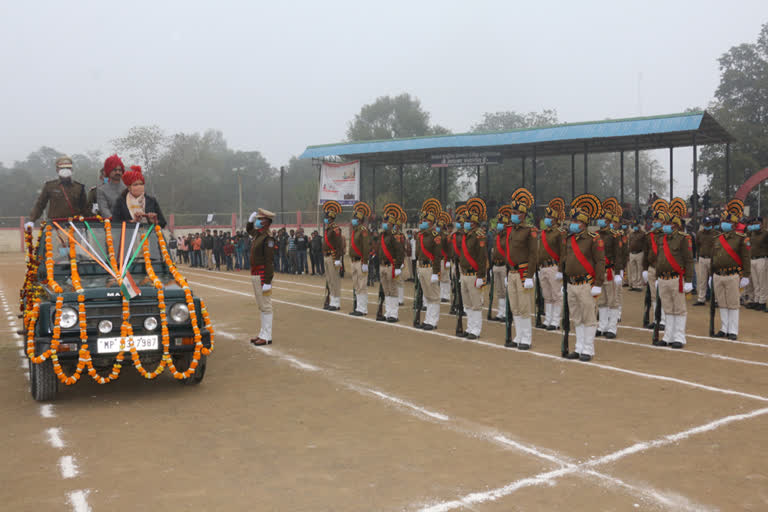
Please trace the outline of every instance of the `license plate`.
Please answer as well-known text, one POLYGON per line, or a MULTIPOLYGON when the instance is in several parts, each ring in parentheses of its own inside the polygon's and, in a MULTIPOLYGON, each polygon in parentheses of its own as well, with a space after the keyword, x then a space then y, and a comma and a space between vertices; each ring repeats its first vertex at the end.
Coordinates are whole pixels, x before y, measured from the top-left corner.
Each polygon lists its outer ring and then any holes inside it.
MULTIPOLYGON (((141 336, 132 336, 132 342, 137 351, 155 350, 158 349, 159 344, 157 335, 145 335, 141 336)), ((116 353, 120 351, 121 339, 120 337, 111 337, 109 338, 99 338, 97 341, 98 353, 116 353)), ((126 338, 124 345, 124 350, 129 352, 131 343, 131 338, 126 338)))

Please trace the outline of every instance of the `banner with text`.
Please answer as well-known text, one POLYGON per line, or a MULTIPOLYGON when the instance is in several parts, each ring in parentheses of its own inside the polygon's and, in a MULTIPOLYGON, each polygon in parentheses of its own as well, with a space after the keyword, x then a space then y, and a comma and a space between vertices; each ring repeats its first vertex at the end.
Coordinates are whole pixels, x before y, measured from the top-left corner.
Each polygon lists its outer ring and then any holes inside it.
POLYGON ((491 151, 483 152, 444 153, 431 155, 431 167, 435 168, 444 167, 475 166, 480 165, 502 164, 503 159, 501 152, 491 151))
POLYGON ((336 200, 343 206, 351 206, 360 199, 360 161, 352 161, 354 162, 336 163, 324 162, 321 167, 319 190, 318 198, 320 205, 329 200, 336 200))

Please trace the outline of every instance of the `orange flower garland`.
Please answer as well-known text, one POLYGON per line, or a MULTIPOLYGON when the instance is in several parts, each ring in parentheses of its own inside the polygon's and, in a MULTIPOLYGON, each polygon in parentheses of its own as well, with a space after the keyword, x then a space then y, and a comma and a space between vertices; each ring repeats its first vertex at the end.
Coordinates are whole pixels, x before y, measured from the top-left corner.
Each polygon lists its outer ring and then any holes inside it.
POLYGON ((46 226, 46 245, 45 262, 47 274, 47 281, 49 285, 57 295, 55 309, 53 336, 51 343, 51 347, 39 356, 35 356, 34 337, 34 330, 36 322, 39 317, 39 305, 40 299, 36 302, 34 311, 30 318, 27 327, 27 347, 26 351, 30 360, 34 363, 39 364, 45 361, 55 352, 58 347, 61 333, 60 321, 63 302, 63 289, 54 279, 54 268, 53 250, 51 236, 51 226, 46 226))

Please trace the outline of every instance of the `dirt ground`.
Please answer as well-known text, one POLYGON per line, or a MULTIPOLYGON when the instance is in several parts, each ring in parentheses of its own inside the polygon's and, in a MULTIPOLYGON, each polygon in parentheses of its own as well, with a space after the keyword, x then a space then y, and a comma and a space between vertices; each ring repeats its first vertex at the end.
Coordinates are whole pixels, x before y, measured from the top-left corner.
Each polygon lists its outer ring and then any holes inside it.
MULTIPOLYGON (((247 274, 199 271, 182 267, 196 294, 206 299, 216 331, 216 347, 201 386, 181 386, 166 375, 147 383, 127 363, 118 382, 100 386, 87 377, 72 387, 61 386, 53 406, 32 400, 17 330, 18 290, 23 278, 23 257, 0 254, 0 333, 0 407, 3 427, 0 502, 5 510, 112 510, 333 511, 724 510, 768 510, 768 340, 768 314, 743 309, 739 342, 707 338, 708 308, 689 307, 687 347, 678 351, 650 346, 650 332, 641 328, 642 294, 624 291, 623 321, 616 340, 599 339, 593 363, 563 360, 559 355, 562 333, 535 330, 531 352, 503 348, 504 324, 486 321, 480 340, 470 341, 454 337, 455 320, 444 303, 438 331, 413 330, 410 297, 402 308, 398 325, 374 322, 377 289, 371 288, 368 318, 351 317, 352 297, 349 277, 343 281, 342 312, 323 312, 324 283, 319 277, 278 275, 274 286, 274 345, 255 349, 247 341, 258 332, 259 319, 247 274)), ((412 296, 412 283, 406 283, 406 296, 412 296)))

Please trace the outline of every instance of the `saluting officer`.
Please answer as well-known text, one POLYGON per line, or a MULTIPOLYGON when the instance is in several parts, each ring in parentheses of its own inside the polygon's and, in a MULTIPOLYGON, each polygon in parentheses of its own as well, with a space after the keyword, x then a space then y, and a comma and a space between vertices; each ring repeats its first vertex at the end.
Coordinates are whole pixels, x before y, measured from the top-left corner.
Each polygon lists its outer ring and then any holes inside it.
POLYGON ((440 234, 435 228, 435 223, 442 212, 442 206, 437 199, 431 198, 424 201, 421 210, 421 222, 419 226, 420 230, 417 235, 416 246, 418 273, 417 277, 420 283, 426 308, 426 314, 421 328, 425 330, 432 330, 437 328, 440 312, 440 287, 439 282, 440 276, 442 255, 441 251, 442 241, 440 234))
POLYGON ((662 234, 658 236, 657 242, 660 248, 656 261, 656 280, 662 305, 666 318, 665 333, 663 339, 653 344, 660 346, 670 346, 676 349, 682 348, 686 343, 685 333, 687 314, 685 295, 692 291, 693 266, 692 243, 691 237, 682 230, 682 218, 688 213, 685 201, 679 198, 674 198, 670 203, 669 212, 662 228, 662 234))
POLYGON ((599 235, 588 231, 587 227, 591 219, 599 217, 601 206, 599 199, 591 194, 582 194, 571 202, 571 221, 569 225, 569 234, 561 246, 560 279, 565 275, 568 281, 568 304, 570 319, 574 322, 576 334, 575 351, 568 354, 567 358, 589 361, 595 356, 594 341, 597 324, 595 300, 601 293, 605 274, 605 253, 604 244, 599 235))
POLYGON ((273 315, 271 290, 274 273, 274 253, 275 241, 270 232, 270 227, 274 218, 275 214, 267 210, 260 208, 251 214, 247 223, 246 230, 253 239, 251 245, 250 259, 251 267, 251 276, 254 293, 261 318, 261 328, 258 336, 251 339, 251 343, 258 346, 272 344, 272 327, 273 315))
POLYGON ((465 233, 461 241, 460 252, 461 290, 464 305, 467 315, 466 337, 473 340, 479 338, 482 328, 483 289, 487 270, 488 260, 485 231, 480 227, 480 223, 486 220, 487 214, 486 206, 483 200, 479 198, 471 198, 466 202, 467 216, 464 225, 465 233))
POLYGON ((323 205, 323 211, 325 212, 323 236, 323 252, 325 257, 326 281, 329 291, 329 304, 324 308, 330 311, 338 311, 340 308, 341 292, 341 282, 340 273, 344 251, 341 229, 335 222, 337 215, 341 213, 342 209, 341 204, 334 200, 328 200, 323 205))
MULTIPOLYGON (((656 240, 661 233, 662 226, 668 212, 669 204, 665 199, 659 198, 652 203, 652 228, 647 234, 643 257, 643 281, 648 284, 651 294, 651 301, 650 312, 656 311, 656 272, 655 265, 659 248, 656 240)), ((664 330, 664 312, 662 307, 662 314, 660 330, 664 330)), ((653 329, 655 326, 655 319, 653 319, 646 328, 653 329)))
POLYGON ((363 201, 355 203, 353 207, 352 230, 350 237, 349 257, 352 263, 352 282, 356 300, 356 309, 349 313, 353 316, 367 316, 368 294, 367 288, 368 258, 370 250, 370 234, 364 222, 371 214, 370 206, 363 201))
POLYGON ((559 328, 561 320, 562 302, 562 284, 557 278, 560 260, 560 250, 566 234, 561 223, 565 215, 565 201, 560 197, 556 197, 549 202, 545 212, 544 224, 545 228, 541 233, 538 255, 539 274, 540 284, 545 306, 545 314, 544 325, 547 330, 555 330, 559 328))
POLYGON ((512 213, 512 209, 510 205, 501 205, 495 218, 488 225, 495 225, 495 232, 491 249, 491 256, 490 260, 492 264, 491 274, 493 280, 494 296, 492 299, 496 301, 496 314, 493 319, 503 323, 506 319, 506 312, 507 308, 506 299, 506 283, 507 275, 505 230, 510 223, 510 217, 512 213))
POLYGON ((443 211, 439 216, 436 229, 441 236, 441 261, 440 284, 440 302, 450 302, 450 276, 451 262, 453 258, 452 253, 452 248, 451 239, 453 227, 452 221, 450 213, 443 211))
POLYGON ((504 232, 505 244, 504 248, 506 264, 508 269, 507 278, 507 294, 515 328, 515 335, 510 345, 521 350, 528 350, 532 342, 532 312, 534 277, 537 269, 538 251, 538 229, 524 221, 534 202, 534 198, 530 191, 521 187, 513 192, 510 203, 511 211, 509 223, 504 232))
POLYGON ((616 198, 610 197, 603 201, 602 206, 603 218, 597 219, 598 233, 604 245, 606 275, 602 291, 598 301, 599 321, 596 336, 604 336, 611 339, 616 338, 618 320, 620 315, 620 303, 619 294, 621 293, 623 268, 623 248, 621 240, 621 234, 613 228, 613 223, 618 222, 621 208, 616 198))
POLYGON ((25 229, 30 229, 34 227, 34 222, 41 217, 47 206, 47 219, 53 219, 66 218, 89 215, 87 203, 87 193, 83 184, 72 180, 72 159, 67 156, 62 156, 56 159, 56 170, 59 178, 45 183, 38 198, 29 215, 30 221, 25 224, 25 229))
POLYGON ((641 291, 643 284, 642 278, 643 264, 643 254, 646 241, 646 234, 637 221, 633 220, 631 223, 631 231, 629 235, 628 247, 629 253, 628 276, 630 291, 641 291))
POLYGON ((380 263, 380 281, 385 297, 385 308, 384 317, 387 322, 397 322, 399 306, 398 289, 404 257, 404 251, 402 243, 397 239, 394 230, 401 216, 401 207, 393 202, 384 206, 383 221, 381 227, 381 234, 378 246, 378 255, 380 263))
POLYGON ((739 313, 740 303, 740 289, 744 288, 749 284, 751 267, 751 245, 750 238, 744 233, 735 231, 734 227, 739 221, 743 213, 743 202, 738 199, 733 199, 727 205, 721 216, 720 233, 716 236, 713 246, 712 269, 714 275, 712 285, 720 314, 721 328, 714 337, 727 337, 732 340, 736 340, 738 336, 739 313))
POLYGON ((698 255, 698 259, 696 267, 697 281, 697 301, 692 305, 697 306, 705 306, 707 288, 711 270, 711 261, 716 233, 713 227, 715 220, 711 217, 705 217, 702 222, 702 228, 698 232, 696 236, 696 244, 698 255))

